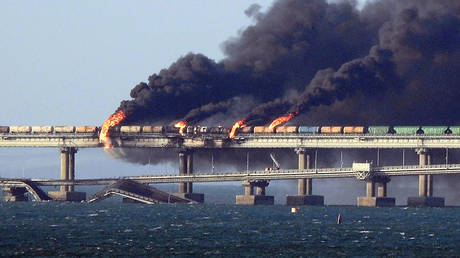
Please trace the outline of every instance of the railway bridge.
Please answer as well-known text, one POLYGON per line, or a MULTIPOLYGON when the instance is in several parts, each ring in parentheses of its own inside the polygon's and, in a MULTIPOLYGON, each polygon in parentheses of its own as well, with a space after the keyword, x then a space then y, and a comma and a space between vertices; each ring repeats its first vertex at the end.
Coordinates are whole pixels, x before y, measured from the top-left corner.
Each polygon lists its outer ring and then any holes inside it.
MULTIPOLYGON (((325 148, 330 149, 413 149, 419 156, 419 166, 413 170, 409 167, 401 167, 402 174, 393 174, 384 172, 365 164, 356 164, 355 172, 350 173, 345 170, 330 177, 349 177, 357 171, 361 171, 362 178, 366 183, 366 196, 358 199, 358 205, 369 206, 385 206, 394 205, 394 198, 387 197, 386 186, 391 176, 406 175, 419 175, 419 196, 408 198, 408 206, 444 206, 444 198, 433 196, 433 175, 456 173, 455 167, 431 167, 432 155, 431 149, 460 149, 460 135, 407 135, 333 134, 329 135, 313 134, 239 134, 234 139, 230 139, 225 135, 189 135, 150 133, 123 133, 119 132, 111 135, 112 143, 114 148, 169 148, 178 150, 179 175, 163 176, 161 180, 176 180, 179 186, 177 195, 200 202, 204 199, 203 194, 193 193, 193 182, 201 182, 206 174, 195 174, 193 170, 193 150, 234 149, 291 149, 298 157, 298 170, 294 176, 289 177, 290 170, 273 173, 263 173, 257 172, 249 175, 242 173, 238 176, 234 176, 232 180, 242 181, 245 188, 245 194, 236 198, 237 203, 244 204, 268 204, 273 203, 273 198, 265 195, 265 188, 268 184, 268 180, 279 180, 294 179, 298 181, 298 194, 294 196, 287 196, 288 205, 324 205, 324 196, 313 195, 312 179, 326 177, 327 173, 311 173, 312 165, 312 151, 325 148), (269 174, 264 178, 260 175, 269 174), (258 190, 254 193, 254 186, 258 190)), ((75 155, 78 149, 87 148, 101 148, 105 147, 99 141, 97 134, 91 133, 62 133, 58 134, 40 133, 1 133, 0 138, 0 147, 43 147, 59 149, 61 162, 60 180, 44 180, 32 181, 40 185, 57 184, 61 186, 59 191, 49 193, 51 198, 59 200, 81 200, 85 198, 83 193, 74 192, 73 186, 80 184, 89 184, 91 180, 75 180, 75 155)), ((214 181, 227 181, 228 174, 214 175, 214 181)), ((145 183, 160 183, 145 179, 145 183)), ((153 180, 155 176, 151 176, 149 180, 153 180)), ((97 182, 105 182, 101 178, 97 182)), ((142 182, 143 179, 133 178, 142 182)))

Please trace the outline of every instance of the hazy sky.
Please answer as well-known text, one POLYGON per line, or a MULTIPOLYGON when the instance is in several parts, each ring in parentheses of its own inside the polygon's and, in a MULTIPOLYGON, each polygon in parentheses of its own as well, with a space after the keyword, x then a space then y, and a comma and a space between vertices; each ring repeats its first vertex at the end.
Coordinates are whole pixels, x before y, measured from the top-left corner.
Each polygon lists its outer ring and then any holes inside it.
POLYGON ((266 7, 272 2, 267 0, 251 1, 244 0, 234 1, 208 1, 137 1, 133 2, 119 1, 3 1, 0 10, 0 54, 0 83, 4 99, 0 115, 2 124, 99 124, 118 107, 120 100, 129 98, 130 89, 141 81, 146 81, 148 76, 168 66, 179 57, 189 52, 202 53, 217 60, 221 59, 220 43, 232 36, 236 36, 239 30, 252 22, 243 12, 254 1, 266 7))

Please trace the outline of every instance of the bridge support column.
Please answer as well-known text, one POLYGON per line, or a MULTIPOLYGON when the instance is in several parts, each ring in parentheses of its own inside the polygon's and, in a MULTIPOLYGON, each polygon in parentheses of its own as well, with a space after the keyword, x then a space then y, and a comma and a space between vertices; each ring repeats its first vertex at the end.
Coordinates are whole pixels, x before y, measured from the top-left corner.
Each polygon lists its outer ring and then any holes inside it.
MULTIPOLYGON (((312 195, 312 178, 305 178, 303 179, 298 179, 298 195, 292 196, 287 196, 287 205, 324 205, 324 197, 319 195, 312 195)), ((297 148, 295 150, 298 155, 298 169, 311 169, 311 161, 310 156, 304 148, 297 148)))
MULTIPOLYGON (((408 206, 413 207, 444 207, 444 202, 445 202, 444 198, 440 197, 433 197, 433 175, 419 175, 419 179, 418 183, 419 187, 419 197, 409 197, 407 203, 408 206)), ((424 148, 416 149, 416 151, 419 156, 419 166, 431 165, 432 157, 430 150, 424 148)))
POLYGON ((374 177, 366 180, 366 197, 358 197, 357 202, 357 206, 374 207, 388 207, 395 206, 395 198, 387 197, 387 184, 391 179, 388 177, 374 177), (377 183, 377 198, 375 192, 375 187, 377 183))
MULTIPOLYGON (((68 153, 68 177, 67 175, 68 180, 74 180, 75 178, 75 155, 77 151, 77 149, 75 148, 69 148, 68 153)), ((68 187, 67 185, 67 191, 70 192, 74 192, 74 187, 73 185, 69 185, 68 187)))
POLYGON ((265 195, 265 189, 269 184, 269 182, 265 180, 251 181, 242 181, 243 186, 245 190, 245 195, 236 195, 236 204, 239 205, 274 205, 274 196, 269 196, 265 195), (254 195, 254 187, 256 187, 256 195, 254 195))
MULTIPOLYGON (((199 203, 204 203, 204 194, 200 193, 193 193, 193 182, 180 182, 179 185, 179 192, 174 194, 175 195, 182 198, 190 199, 199 203)), ((193 175, 193 152, 188 150, 179 152, 179 175, 193 175)))
MULTIPOLYGON (((187 173, 187 155, 185 151, 183 152, 179 152, 179 175, 186 175, 187 173)), ((182 182, 180 183, 179 184, 178 194, 183 194, 187 193, 187 188, 188 184, 183 182, 182 182)))
MULTIPOLYGON (((68 148, 61 148, 60 151, 60 179, 63 180, 68 180, 69 158, 68 148)), ((67 191, 67 186, 63 185, 61 186, 60 187, 60 191, 63 192, 67 191)))
MULTIPOLYGON (((60 157, 61 161, 60 174, 60 180, 75 180, 75 153, 77 152, 77 148, 71 147, 64 147, 60 149, 60 157)), ((60 185, 60 191, 52 191, 48 192, 49 196, 54 200, 61 201, 71 201, 78 202, 86 200, 86 192, 75 192, 73 185, 60 185)))
POLYGON ((3 187, 2 189, 6 194, 4 197, 4 201, 8 202, 12 202, 27 201, 28 199, 26 195, 25 194, 27 191, 28 190, 24 187, 17 187, 13 186, 15 187, 3 187))

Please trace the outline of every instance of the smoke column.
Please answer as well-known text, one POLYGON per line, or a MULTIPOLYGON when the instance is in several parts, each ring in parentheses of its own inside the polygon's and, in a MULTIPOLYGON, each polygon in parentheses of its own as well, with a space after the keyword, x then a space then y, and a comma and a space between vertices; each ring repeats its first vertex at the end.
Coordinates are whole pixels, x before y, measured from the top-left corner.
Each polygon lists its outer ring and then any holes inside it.
MULTIPOLYGON (((247 123, 255 125, 265 125, 275 118, 297 110, 299 114, 291 123, 301 125, 339 124, 344 125, 451 125, 460 123, 460 87, 458 87, 460 66, 460 0, 409 0, 405 1, 387 0, 369 2, 359 11, 354 1, 341 1, 330 3, 324 0, 278 0, 265 13, 256 5, 250 6, 245 13, 254 20, 254 25, 249 26, 221 45, 226 58, 217 62, 201 54, 190 53, 180 58, 169 67, 148 77, 148 81, 139 83, 131 91, 131 99, 122 101, 119 108, 128 115, 125 124, 171 124, 179 120, 186 120, 191 124, 214 126, 221 124, 228 127, 242 118, 247 118, 247 123)), ((142 154, 121 155, 127 159, 142 163, 142 154)))

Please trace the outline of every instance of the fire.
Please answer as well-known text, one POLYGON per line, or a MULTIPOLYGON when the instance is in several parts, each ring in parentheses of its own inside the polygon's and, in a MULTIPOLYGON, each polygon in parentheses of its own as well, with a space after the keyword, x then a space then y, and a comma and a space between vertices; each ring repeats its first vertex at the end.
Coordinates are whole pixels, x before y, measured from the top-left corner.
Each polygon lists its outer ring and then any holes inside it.
POLYGON ((232 139, 235 137, 236 132, 238 128, 241 128, 247 126, 244 124, 246 120, 245 118, 235 123, 232 128, 230 133, 229 134, 229 138, 232 139))
POLYGON ((179 121, 181 122, 177 122, 174 126, 174 127, 179 128, 179 133, 183 136, 185 135, 184 131, 186 126, 187 126, 187 122, 185 121, 179 121))
POLYGON ((278 126, 283 124, 289 121, 297 115, 297 112, 292 112, 287 116, 283 116, 276 119, 269 125, 269 129, 272 131, 278 126))
POLYGON ((111 144, 109 136, 109 129, 119 124, 126 117, 125 113, 121 110, 111 115, 104 123, 101 129, 101 131, 99 137, 100 142, 104 144, 106 148, 111 146, 111 144))

